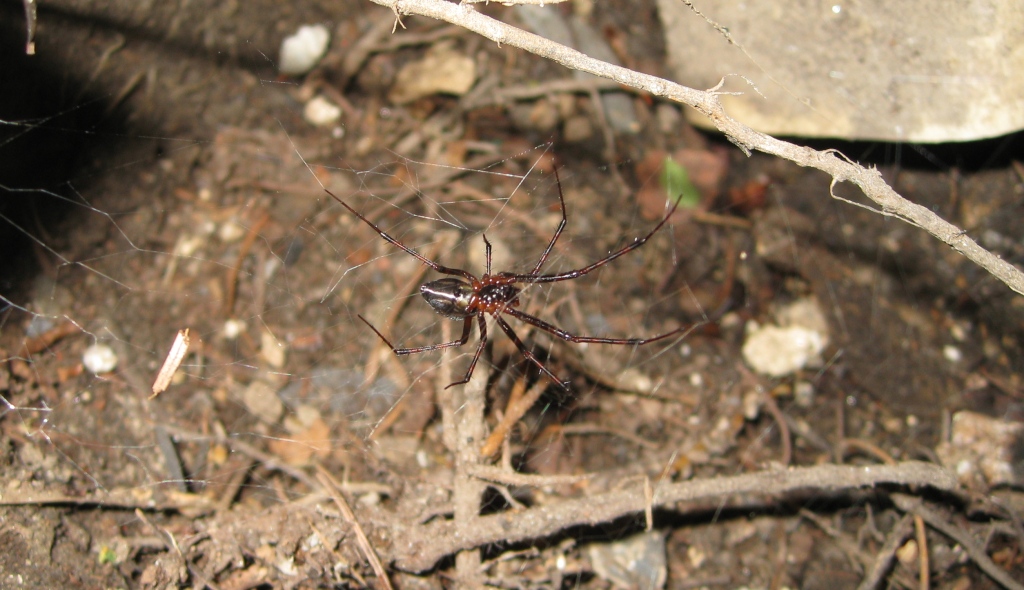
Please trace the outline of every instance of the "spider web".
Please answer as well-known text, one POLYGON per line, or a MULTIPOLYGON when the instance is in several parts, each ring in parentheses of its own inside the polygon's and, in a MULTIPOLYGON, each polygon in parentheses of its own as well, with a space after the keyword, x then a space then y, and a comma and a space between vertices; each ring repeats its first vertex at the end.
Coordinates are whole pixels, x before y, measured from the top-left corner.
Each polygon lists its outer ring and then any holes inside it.
MULTIPOLYGON (((292 133, 271 113, 263 129, 225 128, 209 139, 128 136, 131 146, 90 170, 44 188, 1 187, 39 212, 62 206, 64 216, 37 222, 5 214, 0 218, 41 262, 40 275, 2 294, 5 360, 27 374, 4 399, 3 419, 46 449, 32 466, 46 465, 66 484, 83 478, 100 490, 171 486, 187 492, 228 484, 208 477, 223 460, 224 440, 272 450, 297 465, 352 445, 328 433, 339 418, 360 440, 372 435, 403 397, 431 397, 442 361, 437 353, 397 359, 355 317, 361 313, 402 346, 440 341, 442 320, 429 311, 408 279, 423 268, 418 262, 387 243, 323 194, 326 188, 372 217, 397 239, 448 264, 484 273, 482 233, 494 244, 493 270, 530 271, 560 220, 549 143, 506 154, 485 144, 469 151, 460 165, 406 158, 386 150, 375 164, 363 170, 328 152, 306 133, 292 133), (189 329, 192 344, 168 390, 151 399, 149 389, 177 331, 189 329), (116 370, 94 374, 82 360, 98 351, 116 358, 116 370), (149 195, 140 202, 109 197, 124 191, 149 195)), ((596 295, 581 313, 574 289, 529 287, 522 295, 528 309, 557 321, 584 319, 574 332, 605 334, 624 327, 630 336, 647 314, 601 295, 603 272, 586 281, 596 295), (612 325, 608 316, 633 315, 627 324, 612 325)), ((631 236, 597 240, 584 212, 597 194, 577 188, 577 178, 563 172, 571 222, 544 269, 552 273, 586 264, 631 236)), ((490 330, 503 364, 492 368, 488 354, 477 370, 522 373, 524 362, 495 329, 490 330)), ((8 148, 55 124, 46 120, 8 120, 8 148)), ((476 345, 476 333, 452 362, 459 375, 476 345)), ((637 366, 636 349, 613 352, 622 367, 637 366)), ((615 265, 635 277, 643 257, 615 265)), ((105 135, 104 130, 60 130, 62 134, 105 135)))
MULTIPOLYGON (((477 335, 448 359, 433 353, 396 358, 356 316, 364 316, 400 347, 442 342, 445 320, 433 314, 416 290, 435 273, 383 240, 324 193, 330 190, 411 248, 448 266, 484 273, 484 233, 493 245, 493 271, 529 272, 560 221, 553 162, 558 159, 569 222, 544 271, 578 269, 647 232, 654 223, 634 200, 620 198, 599 158, 508 135, 468 139, 443 126, 434 136, 411 113, 367 100, 335 126, 316 128, 302 118, 302 107, 321 87, 277 79, 265 72, 204 70, 206 78, 190 78, 191 58, 178 69, 165 55, 152 91, 121 94, 122 82, 102 84, 103 72, 68 94, 48 86, 60 100, 0 113, 0 161, 20 163, 2 170, 0 224, 7 261, 0 282, 0 422, 5 452, 4 500, 13 503, 96 501, 98 490, 122 505, 186 506, 199 495, 225 509, 237 501, 286 506, 314 490, 311 464, 337 465, 367 504, 396 492, 394 477, 414 489, 450 467, 434 406, 446 364, 459 377, 473 352, 477 335), (167 390, 152 398, 151 387, 177 333, 188 328, 191 345, 167 390), (116 358, 116 369, 94 374, 83 362, 87 352, 116 358), (173 115, 145 104, 147 96, 163 97, 184 114, 173 115), (188 101, 206 91, 203 109, 188 101), (167 493, 191 492, 188 500, 173 500, 167 493)), ((633 469, 670 478, 775 460, 776 425, 759 410, 767 381, 754 379, 738 359, 746 321, 771 315, 741 302, 721 321, 719 334, 637 348, 565 345, 514 322, 515 329, 558 375, 574 379, 580 396, 568 401, 545 395, 515 434, 518 468, 545 473, 633 469)), ((790 410, 805 425, 831 424, 837 403, 864 437, 883 423, 890 441, 921 437, 906 417, 937 401, 916 392, 941 391, 943 338, 970 351, 971 323, 953 316, 945 332, 928 331, 911 271, 900 266, 899 248, 919 248, 912 229, 885 227, 858 242, 852 228, 885 226, 871 215, 829 202, 815 220, 854 269, 815 294, 844 343, 815 374, 770 382, 783 397, 806 385, 827 389, 832 365, 850 364, 858 380, 843 396, 790 410), (904 325, 909 341, 930 334, 913 369, 906 362, 897 325, 904 325)), ((769 199, 779 211, 775 275, 756 265, 752 229, 725 229, 703 222, 664 228, 650 243, 582 280, 525 289, 521 308, 576 333, 615 337, 645 337, 713 312, 730 271, 742 282, 795 297, 814 290, 797 277, 844 268, 806 227, 807 199, 778 190, 769 199)), ((477 370, 491 376, 494 411, 517 382, 542 383, 502 333, 491 328, 491 344, 477 370)), ((102 32, 75 45, 97 65, 106 53, 145 63, 133 42, 120 55, 114 34, 102 32)), ((820 178, 798 189, 826 196, 828 184, 820 178)), ((806 434, 805 456, 825 452, 806 434)), ((626 535, 643 518, 616 524, 626 535)), ((261 45, 247 60, 275 53, 261 45)), ((245 524, 267 526, 254 512, 245 524)), ((636 190, 658 183, 649 175, 636 190)))

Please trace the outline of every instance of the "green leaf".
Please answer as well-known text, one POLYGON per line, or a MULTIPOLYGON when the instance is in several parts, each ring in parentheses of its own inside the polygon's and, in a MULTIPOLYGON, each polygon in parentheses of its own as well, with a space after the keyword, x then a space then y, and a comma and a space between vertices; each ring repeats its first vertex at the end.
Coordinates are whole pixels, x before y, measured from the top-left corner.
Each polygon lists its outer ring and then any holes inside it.
POLYGON ((687 208, 696 207, 700 201, 700 196, 698 191, 691 181, 685 168, 666 155, 663 165, 661 177, 661 184, 666 190, 668 199, 673 202, 678 201, 681 206, 687 208))
POLYGON ((100 549, 98 557, 98 562, 103 565, 110 564, 116 564, 117 560, 116 552, 111 548, 109 546, 103 545, 100 549))

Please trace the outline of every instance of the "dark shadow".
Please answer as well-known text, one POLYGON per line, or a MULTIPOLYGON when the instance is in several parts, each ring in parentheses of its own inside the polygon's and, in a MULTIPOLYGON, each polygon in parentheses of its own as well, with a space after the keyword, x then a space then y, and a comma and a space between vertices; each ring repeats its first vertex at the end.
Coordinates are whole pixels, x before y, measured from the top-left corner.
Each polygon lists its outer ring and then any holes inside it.
POLYGON ((864 166, 888 167, 893 166, 903 169, 925 171, 944 171, 954 168, 966 173, 1007 166, 1024 151, 1024 131, 993 138, 967 142, 955 142, 931 144, 867 141, 847 141, 836 139, 812 139, 785 137, 780 139, 819 150, 835 149, 864 166))
POLYGON ((19 4, 5 3, 0 8, 0 129, 0 247, 5 259, 0 269, 0 295, 19 305, 26 301, 32 279, 40 273, 42 261, 52 260, 42 246, 61 248, 67 224, 73 223, 76 196, 67 181, 84 177, 73 186, 77 190, 87 190, 89 175, 82 172, 102 153, 109 153, 125 136, 125 123, 118 110, 109 108, 111 97, 97 95, 83 89, 87 72, 72 71, 42 51, 36 56, 25 56, 24 15, 19 4))

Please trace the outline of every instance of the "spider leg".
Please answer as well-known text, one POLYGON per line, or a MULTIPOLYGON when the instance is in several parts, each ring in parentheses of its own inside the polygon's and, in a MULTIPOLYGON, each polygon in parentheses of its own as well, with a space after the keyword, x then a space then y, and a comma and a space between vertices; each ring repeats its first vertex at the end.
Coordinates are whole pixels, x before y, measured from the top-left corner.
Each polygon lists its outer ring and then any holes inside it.
POLYGON ((491 243, 487 239, 485 234, 482 234, 485 245, 485 261, 486 259, 485 268, 485 275, 490 275, 491 273, 492 247, 491 243))
POLYGON ((525 283, 548 283, 569 280, 581 277, 627 253, 638 248, 648 241, 669 219, 679 205, 678 200, 670 209, 668 213, 657 226, 646 235, 637 239, 632 243, 596 262, 586 267, 579 269, 556 274, 544 275, 528 274, 511 276, 515 281, 525 283))
MULTIPOLYGON (((496 322, 518 349, 522 355, 537 366, 543 374, 544 374, 557 384, 566 392, 571 392, 567 381, 562 381, 547 368, 525 345, 514 331, 512 327, 499 315, 495 314, 494 317, 496 322)), ((511 308, 506 308, 505 311, 509 312, 511 308)))
MULTIPOLYGON (((487 334, 485 318, 483 314, 477 315, 480 332, 480 341, 473 358, 463 379, 450 384, 445 387, 446 390, 454 386, 464 384, 469 382, 471 378, 477 363, 487 342, 487 334)), ((466 326, 470 325, 471 318, 466 318, 466 326)), ((468 334, 468 327, 466 331, 468 334)))
POLYGON ((476 280, 474 276, 465 270, 452 268, 441 265, 423 256, 414 250, 406 246, 402 243, 385 232, 376 225, 328 190, 324 191, 344 207, 350 212, 368 225, 384 239, 390 243, 416 258, 422 263, 436 271, 444 274, 461 276, 472 282, 476 280))
POLYGON ((535 276, 539 273, 541 268, 544 264, 567 223, 567 218, 564 200, 557 168, 556 166, 553 171, 555 173, 562 218, 555 232, 546 248, 530 274, 535 276))
POLYGON ((395 348, 388 339, 362 316, 356 316, 372 329, 378 336, 392 351, 395 355, 400 356, 425 352, 461 346, 468 342, 471 329, 471 317, 465 318, 462 336, 457 340, 431 345, 412 348, 395 348))
POLYGON ((685 326, 663 334, 645 338, 634 338, 622 339, 573 335, 541 319, 511 307, 505 307, 504 312, 524 322, 534 326, 566 341, 576 343, 594 343, 618 345, 633 345, 637 346, 665 339, 674 336, 687 333, 698 325, 685 326))

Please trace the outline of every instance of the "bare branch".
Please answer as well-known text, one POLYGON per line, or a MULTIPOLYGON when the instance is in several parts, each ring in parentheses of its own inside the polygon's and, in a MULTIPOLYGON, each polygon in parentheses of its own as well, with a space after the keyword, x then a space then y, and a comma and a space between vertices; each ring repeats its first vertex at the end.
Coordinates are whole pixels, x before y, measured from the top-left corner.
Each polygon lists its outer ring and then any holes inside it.
POLYGON ((389 8, 397 15, 421 15, 459 25, 499 44, 516 47, 552 60, 569 68, 597 75, 694 108, 711 120, 715 126, 746 153, 756 150, 827 172, 837 182, 850 182, 859 187, 866 196, 881 207, 881 214, 899 218, 926 231, 985 269, 1018 293, 1024 295, 1024 272, 980 246, 963 231, 939 217, 928 209, 904 199, 887 184, 877 170, 864 168, 831 152, 822 152, 792 144, 753 130, 728 116, 715 93, 692 89, 664 79, 634 71, 589 57, 573 49, 511 26, 477 12, 471 5, 438 0, 371 0, 377 4, 389 8))
POLYGON ((904 511, 920 516, 932 527, 958 542, 981 569, 1000 585, 1009 590, 1024 590, 1024 586, 1016 581, 1004 570, 994 563, 987 553, 984 547, 972 538, 968 532, 957 526, 948 522, 944 517, 929 508, 918 498, 901 494, 893 494, 892 498, 897 507, 904 511))
MULTIPOLYGON (((425 571, 443 557, 464 549, 502 542, 515 542, 547 536, 574 525, 597 525, 626 515, 643 513, 649 502, 639 485, 626 489, 567 500, 524 510, 479 517, 469 527, 450 521, 439 521, 423 526, 393 531, 396 537, 392 557, 400 570, 425 571)), ((774 495, 805 489, 838 491, 883 484, 927 486, 943 490, 957 490, 958 484, 953 474, 939 466, 921 462, 906 462, 895 465, 852 466, 825 465, 764 471, 736 476, 714 478, 659 485, 654 488, 651 505, 658 507, 711 498, 725 499, 745 494, 774 495)))
POLYGON ((462 1, 468 4, 477 3, 488 3, 492 1, 499 3, 505 6, 522 5, 534 5, 543 7, 548 4, 559 4, 568 0, 464 0, 462 1))

